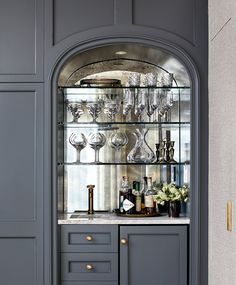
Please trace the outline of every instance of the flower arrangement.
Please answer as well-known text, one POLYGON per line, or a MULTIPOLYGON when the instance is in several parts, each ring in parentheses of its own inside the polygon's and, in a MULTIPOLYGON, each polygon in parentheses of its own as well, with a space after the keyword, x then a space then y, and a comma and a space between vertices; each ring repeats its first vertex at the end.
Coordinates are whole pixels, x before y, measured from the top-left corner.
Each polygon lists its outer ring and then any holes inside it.
POLYGON ((180 201, 187 202, 189 198, 189 188, 186 184, 181 187, 176 186, 174 183, 169 183, 171 184, 164 183, 161 189, 157 190, 157 194, 154 197, 155 200, 158 204, 163 205, 167 202, 171 202, 180 201))

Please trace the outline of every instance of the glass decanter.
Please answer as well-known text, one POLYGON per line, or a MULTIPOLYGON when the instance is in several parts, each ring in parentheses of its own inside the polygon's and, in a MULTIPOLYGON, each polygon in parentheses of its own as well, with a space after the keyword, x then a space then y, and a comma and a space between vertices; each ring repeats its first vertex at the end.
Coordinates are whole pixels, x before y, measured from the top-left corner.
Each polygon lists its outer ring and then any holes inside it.
POLYGON ((136 138, 136 142, 134 147, 130 152, 127 157, 127 161, 131 163, 150 163, 154 161, 155 159, 155 155, 154 153, 147 143, 145 138, 147 134, 149 129, 148 128, 146 128, 140 129, 136 129, 136 131, 132 134, 134 134, 136 138))

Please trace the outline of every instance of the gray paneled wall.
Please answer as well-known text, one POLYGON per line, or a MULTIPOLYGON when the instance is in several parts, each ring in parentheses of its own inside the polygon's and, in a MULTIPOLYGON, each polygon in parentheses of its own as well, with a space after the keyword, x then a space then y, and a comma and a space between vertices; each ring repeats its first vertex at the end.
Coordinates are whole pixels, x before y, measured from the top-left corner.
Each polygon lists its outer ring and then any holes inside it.
POLYGON ((15 0, 1 0, 0 3, 0 82, 22 82, 43 81, 43 5, 43 0, 23 0, 19 1, 15 0))

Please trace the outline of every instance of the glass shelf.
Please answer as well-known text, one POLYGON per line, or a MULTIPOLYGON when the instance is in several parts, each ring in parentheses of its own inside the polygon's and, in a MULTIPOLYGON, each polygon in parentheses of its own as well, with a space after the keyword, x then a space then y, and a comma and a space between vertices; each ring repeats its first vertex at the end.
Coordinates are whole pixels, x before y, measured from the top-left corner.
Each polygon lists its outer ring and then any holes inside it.
POLYGON ((116 90, 121 89, 121 90, 129 88, 132 89, 165 89, 163 90, 169 89, 167 90, 174 89, 178 90, 181 89, 189 89, 192 87, 188 86, 181 86, 163 87, 165 86, 157 87, 148 87, 144 86, 130 87, 120 86, 122 87, 107 87, 99 86, 95 87, 83 86, 61 86, 58 88, 63 90, 68 89, 74 89, 87 90, 85 89, 94 90, 100 89, 107 90, 116 90))
POLYGON ((73 162, 61 162, 57 164, 59 165, 57 166, 71 166, 88 165, 128 165, 126 166, 135 165, 150 165, 155 166, 155 165, 159 166, 174 165, 178 166, 179 165, 189 165, 190 163, 191 162, 186 162, 168 163, 133 163, 121 162, 117 163, 113 162, 111 163, 97 162, 99 163, 93 162, 79 162, 81 163, 73 162))
POLYGON ((98 122, 96 123, 90 122, 72 123, 58 122, 58 126, 60 127, 71 128, 92 128, 107 127, 111 126, 115 127, 117 125, 123 125, 131 127, 136 126, 136 125, 145 127, 147 126, 151 127, 152 126, 156 128, 159 124, 160 125, 163 127, 171 127, 169 128, 175 127, 175 128, 179 126, 183 127, 185 126, 189 127, 190 126, 190 122, 98 122))

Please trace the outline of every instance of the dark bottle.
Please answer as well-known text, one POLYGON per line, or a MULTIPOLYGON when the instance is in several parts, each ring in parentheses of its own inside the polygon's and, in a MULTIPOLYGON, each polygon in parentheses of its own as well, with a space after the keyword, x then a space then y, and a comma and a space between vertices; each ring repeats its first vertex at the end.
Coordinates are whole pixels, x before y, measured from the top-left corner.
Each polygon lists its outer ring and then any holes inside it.
POLYGON ((146 213, 145 200, 145 194, 147 187, 147 177, 145 177, 147 176, 143 177, 143 179, 140 192, 141 196, 141 213, 144 214, 146 213))
POLYGON ((126 198, 123 203, 123 207, 124 211, 128 214, 135 214, 135 197, 132 192, 132 189, 128 189, 128 194, 127 192, 126 198))
POLYGON ((128 192, 129 186, 129 178, 127 176, 123 176, 121 187, 120 191, 119 192, 119 210, 122 214, 124 212, 123 205, 123 203, 126 198, 128 192))

